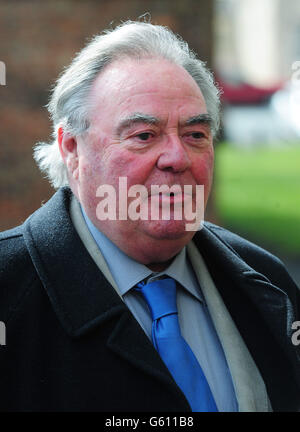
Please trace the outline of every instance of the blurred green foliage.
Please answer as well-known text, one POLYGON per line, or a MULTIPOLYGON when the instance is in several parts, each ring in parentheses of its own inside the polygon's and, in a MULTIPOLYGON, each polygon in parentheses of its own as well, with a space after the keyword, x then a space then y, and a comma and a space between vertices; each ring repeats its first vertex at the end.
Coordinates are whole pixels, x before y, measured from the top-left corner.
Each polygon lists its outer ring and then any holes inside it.
POLYGON ((216 150, 216 182, 215 187, 217 212, 220 219, 220 224, 242 235, 247 235, 250 240, 257 241, 263 246, 267 247, 272 246, 273 251, 292 256, 300 256, 300 144, 290 145, 283 145, 273 148, 260 145, 250 149, 244 149, 225 143, 220 143, 216 150))

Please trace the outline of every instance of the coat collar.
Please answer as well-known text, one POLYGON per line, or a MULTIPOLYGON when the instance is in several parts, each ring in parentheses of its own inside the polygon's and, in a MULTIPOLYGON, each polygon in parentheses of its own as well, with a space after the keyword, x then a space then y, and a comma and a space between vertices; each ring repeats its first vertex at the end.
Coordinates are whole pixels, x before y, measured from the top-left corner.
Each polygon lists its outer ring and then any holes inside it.
POLYGON ((52 198, 25 221, 23 232, 25 242, 33 263, 55 311, 63 327, 70 337, 79 338, 104 325, 108 326, 106 346, 127 361, 154 377, 169 384, 177 398, 178 410, 189 411, 189 406, 183 394, 177 386, 166 367, 139 325, 127 307, 98 268, 86 250, 71 221, 69 211, 72 193, 69 188, 61 188, 52 198))
MULTIPOLYGON (((122 313, 127 308, 88 254, 71 221, 69 211, 72 193, 69 188, 61 188, 50 200, 33 214, 24 224, 24 236, 26 244, 40 278, 62 323, 70 334, 76 336, 101 322, 108 313, 110 317, 122 313)), ((194 241, 207 263, 212 274, 225 274, 233 284, 246 293, 250 300, 254 301, 264 314, 276 314, 277 318, 272 323, 272 329, 279 324, 278 313, 282 314, 285 318, 282 324, 286 329, 289 322, 293 317, 292 306, 288 297, 284 291, 270 282, 266 276, 256 271, 242 259, 232 247, 208 225, 194 236, 194 241)), ((221 291, 223 286, 217 286, 221 291)))
POLYGON ((44 205, 33 214, 24 224, 24 238, 33 262, 44 287, 61 322, 70 336, 77 337, 99 324, 105 320, 121 314, 126 308, 115 291, 111 289, 110 284, 101 273, 92 259, 86 252, 85 248, 72 224, 69 214, 70 197, 72 193, 69 188, 62 188, 44 205))
MULTIPOLYGON (((230 312, 235 318, 237 325, 240 329, 239 317, 248 315, 249 304, 253 305, 256 311, 276 341, 290 359, 294 365, 299 365, 300 358, 299 351, 291 344, 292 330, 292 324, 296 319, 297 305, 292 303, 287 291, 295 292, 297 288, 291 279, 286 276, 285 286, 278 286, 271 282, 266 275, 257 271, 246 262, 231 245, 223 238, 221 229, 211 224, 207 224, 194 238, 194 242, 204 258, 208 268, 223 299, 230 312), (239 300, 242 294, 244 301, 239 300), (235 299, 235 292, 238 297, 235 299)), ((263 260, 260 248, 252 244, 251 247, 257 249, 256 263, 259 268, 259 260, 263 260)), ((273 265, 275 265, 275 257, 273 257, 273 265)), ((268 253, 269 259, 271 264, 271 257, 268 253)), ((244 329, 245 335, 248 330, 244 329)))
MULTIPOLYGON (((137 338, 144 339, 143 331, 136 323, 126 306, 87 253, 84 246, 72 224, 69 214, 69 209, 72 193, 69 188, 62 188, 44 205, 31 216, 24 224, 24 238, 29 252, 36 269, 62 325, 71 337, 79 337, 112 318, 117 317, 123 322, 128 321, 128 328, 135 332, 137 338)), ((256 271, 244 261, 232 247, 208 225, 195 235, 194 241, 204 258, 227 307, 226 290, 226 284, 230 283, 243 293, 255 306, 282 347, 290 353, 295 361, 295 347, 291 347, 288 336, 292 322, 295 318, 292 305, 286 293, 280 288, 271 283, 264 275, 256 271)), ((121 347, 115 343, 117 335, 125 333, 120 324, 111 335, 110 343, 117 351, 121 347)), ((243 314, 243 308, 247 308, 247 304, 236 303, 232 301, 228 311, 235 313, 238 309, 238 314, 243 314)), ((150 341, 145 359, 153 350, 150 341)), ((134 352, 127 352, 127 356, 134 356, 134 352)), ((158 357, 156 363, 161 363, 158 357)), ((126 343, 122 348, 126 349, 126 343)))

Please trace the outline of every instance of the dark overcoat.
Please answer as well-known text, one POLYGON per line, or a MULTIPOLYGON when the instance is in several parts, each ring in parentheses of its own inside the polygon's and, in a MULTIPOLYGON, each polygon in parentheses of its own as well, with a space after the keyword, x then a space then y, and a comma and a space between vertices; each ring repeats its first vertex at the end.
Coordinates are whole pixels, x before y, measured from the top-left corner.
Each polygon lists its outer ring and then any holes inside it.
MULTIPOLYGON (((89 255, 73 226, 69 213, 71 193, 68 188, 62 188, 21 226, 0 234, 0 320, 6 324, 6 345, 0 346, 0 411, 6 411, 178 411, 189 411, 189 405, 136 320, 89 255)), ((300 405, 300 363, 299 346, 292 344, 292 322, 299 320, 299 290, 279 260, 269 253, 225 229, 206 223, 204 228, 194 236, 194 241, 205 260, 214 281, 262 376, 274 411, 296 411, 300 405)))

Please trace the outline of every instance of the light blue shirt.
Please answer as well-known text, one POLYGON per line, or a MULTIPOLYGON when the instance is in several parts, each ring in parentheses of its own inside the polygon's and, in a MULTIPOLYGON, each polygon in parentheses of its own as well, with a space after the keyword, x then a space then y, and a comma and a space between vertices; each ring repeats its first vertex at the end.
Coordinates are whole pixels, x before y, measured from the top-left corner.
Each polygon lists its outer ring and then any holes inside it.
POLYGON ((146 266, 132 259, 123 252, 101 232, 94 226, 82 209, 83 215, 87 225, 103 256, 116 283, 120 295, 151 341, 151 333, 152 321, 149 309, 144 299, 131 289, 138 283, 147 278, 156 278, 163 274, 171 277, 180 283, 177 293, 178 316, 182 334, 192 349, 208 381, 219 411, 224 412, 239 411, 231 376, 221 344, 211 319, 200 288, 192 267, 187 257, 185 248, 177 255, 167 269, 160 273, 154 273, 146 266))

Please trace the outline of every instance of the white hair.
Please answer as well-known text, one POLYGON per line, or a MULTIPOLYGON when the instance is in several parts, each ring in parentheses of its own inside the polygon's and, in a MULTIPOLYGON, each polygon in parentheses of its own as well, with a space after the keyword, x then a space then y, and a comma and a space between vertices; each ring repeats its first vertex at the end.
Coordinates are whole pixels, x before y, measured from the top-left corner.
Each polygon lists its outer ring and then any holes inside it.
POLYGON ((49 143, 39 142, 34 149, 34 157, 41 171, 45 173, 55 189, 68 184, 67 170, 60 154, 57 139, 57 131, 59 127, 75 136, 81 135, 88 130, 89 124, 87 99, 94 81, 103 68, 114 61, 127 57, 137 59, 162 57, 177 65, 181 66, 191 75, 198 85, 206 102, 207 110, 212 119, 211 129, 214 137, 219 129, 219 113, 220 97, 219 90, 214 82, 212 74, 206 67, 204 62, 198 59, 194 53, 190 50, 187 43, 167 28, 147 22, 126 21, 113 30, 107 30, 93 38, 89 44, 78 53, 68 68, 65 69, 57 81, 47 106, 53 122, 53 141, 49 143))

